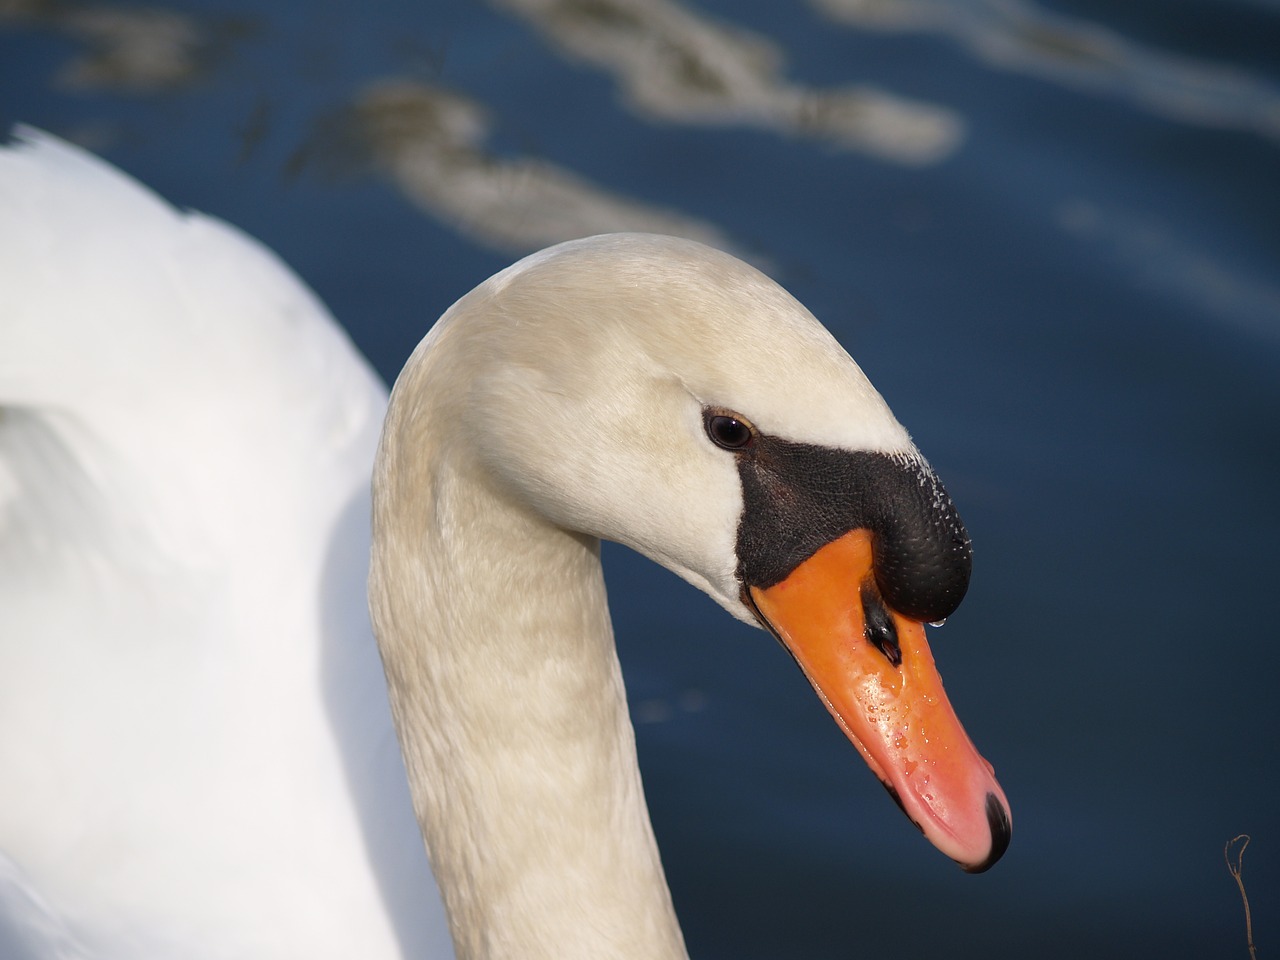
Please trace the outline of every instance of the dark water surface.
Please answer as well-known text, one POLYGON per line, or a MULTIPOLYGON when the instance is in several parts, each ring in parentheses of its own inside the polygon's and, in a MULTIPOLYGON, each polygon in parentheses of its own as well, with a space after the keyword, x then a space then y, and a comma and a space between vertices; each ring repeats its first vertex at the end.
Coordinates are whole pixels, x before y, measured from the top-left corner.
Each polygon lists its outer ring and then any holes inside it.
POLYGON ((970 597, 932 641, 948 690, 978 747, 996 766, 1014 809, 1014 844, 990 874, 969 878, 930 848, 894 809, 780 649, 662 571, 616 548, 605 557, 654 821, 692 954, 697 958, 991 956, 1204 958, 1246 956, 1240 897, 1222 859, 1223 842, 1243 831, 1254 837, 1244 865, 1261 956, 1280 943, 1280 699, 1277 689, 1280 389, 1280 8, 1273 0, 1058 0, 818 0, 790 3, 461 2, 174 4, 145 7, 0 3, 0 122, 26 121, 87 145, 172 200, 228 219, 271 246, 314 287, 389 381, 433 319, 461 293, 520 254, 570 235, 638 226, 713 238, 765 266, 822 319, 858 359, 948 484, 976 543, 970 597))

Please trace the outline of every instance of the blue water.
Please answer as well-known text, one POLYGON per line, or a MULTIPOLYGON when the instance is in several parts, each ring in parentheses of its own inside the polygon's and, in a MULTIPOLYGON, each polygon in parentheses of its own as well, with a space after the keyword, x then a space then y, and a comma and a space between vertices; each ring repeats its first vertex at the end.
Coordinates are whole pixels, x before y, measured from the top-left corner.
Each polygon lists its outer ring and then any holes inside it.
POLYGON ((162 4, 192 31, 164 72, 94 69, 85 58, 103 48, 61 6, 20 19, 0 13, 0 122, 27 121, 88 145, 177 203, 222 216, 270 244, 316 289, 389 381, 432 320, 458 295, 538 242, 537 206, 481 224, 409 195, 363 147, 350 109, 369 83, 394 76, 452 92, 488 115, 474 138, 436 155, 474 173, 534 159, 638 210, 662 209, 762 263, 815 311, 863 365, 949 486, 976 543, 975 579, 964 606, 931 640, 949 692, 978 747, 996 766, 1014 809, 1014 844, 989 875, 967 877, 925 844, 887 800, 780 649, 665 573, 617 548, 607 551, 608 576, 653 818, 694 958, 991 956, 1192 958, 1246 956, 1242 908, 1221 852, 1230 836, 1253 835, 1244 868, 1261 955, 1280 943, 1280 709, 1277 695, 1280 373, 1280 6, 1272 0, 1065 0, 1039 5, 991 0, 902 0, 862 5, 862 21, 837 20, 826 5, 705 0, 697 8, 650 4, 678 25, 664 34, 621 5, 577 2, 579 21, 640 22, 630 46, 685 50, 676 75, 705 100, 692 117, 627 92, 616 71, 623 54, 594 55, 496 2, 162 4), (934 121, 932 147, 875 151, 835 142, 820 91, 865 84, 909 102, 934 121), (778 62, 749 98, 715 97, 725 79, 698 59, 730 28, 778 62), (777 91, 809 99, 808 125, 778 119, 777 91))

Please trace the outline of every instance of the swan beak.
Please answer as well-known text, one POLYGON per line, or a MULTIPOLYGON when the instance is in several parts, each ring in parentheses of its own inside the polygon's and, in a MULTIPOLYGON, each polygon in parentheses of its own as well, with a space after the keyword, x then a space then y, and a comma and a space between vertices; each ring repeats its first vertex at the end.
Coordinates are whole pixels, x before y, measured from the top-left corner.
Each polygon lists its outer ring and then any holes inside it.
POLYGON ((925 637, 924 625, 888 609, 874 583, 872 533, 857 529, 825 545, 780 582, 768 588, 747 587, 759 616, 791 652, 839 725, 907 815, 935 846, 970 872, 983 872, 997 861, 1008 846, 1011 828, 1008 803, 990 765, 979 755, 961 725, 945 693, 925 637))

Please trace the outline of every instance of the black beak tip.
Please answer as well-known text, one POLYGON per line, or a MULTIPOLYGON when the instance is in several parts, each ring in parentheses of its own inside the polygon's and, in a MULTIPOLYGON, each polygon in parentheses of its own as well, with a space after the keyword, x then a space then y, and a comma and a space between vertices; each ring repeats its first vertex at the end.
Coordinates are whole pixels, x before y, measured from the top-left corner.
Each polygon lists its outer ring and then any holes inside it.
POLYGON ((1011 837, 1011 822, 1007 809, 993 793, 988 793, 986 799, 986 812, 992 839, 991 849, 987 858, 977 865, 964 865, 965 872, 975 874, 984 872, 1000 860, 1008 848, 1011 837))

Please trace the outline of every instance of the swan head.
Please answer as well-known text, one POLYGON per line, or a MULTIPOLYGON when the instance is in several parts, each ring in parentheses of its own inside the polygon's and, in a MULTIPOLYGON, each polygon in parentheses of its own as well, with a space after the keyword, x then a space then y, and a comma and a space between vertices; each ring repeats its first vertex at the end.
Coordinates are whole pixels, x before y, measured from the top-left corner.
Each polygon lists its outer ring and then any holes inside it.
POLYGON ((532 255, 481 284, 450 309, 419 348, 419 368, 448 404, 431 411, 441 443, 464 445, 499 491, 551 525, 630 546, 705 591, 737 618, 766 628, 788 648, 838 723, 906 813, 935 845, 970 871, 986 869, 1004 852, 1009 836, 1008 804, 990 769, 970 742, 945 697, 922 627, 950 616, 966 592, 970 563, 969 537, 943 486, 859 367, 811 314, 776 283, 736 258, 688 240, 624 233, 568 242, 532 255))

